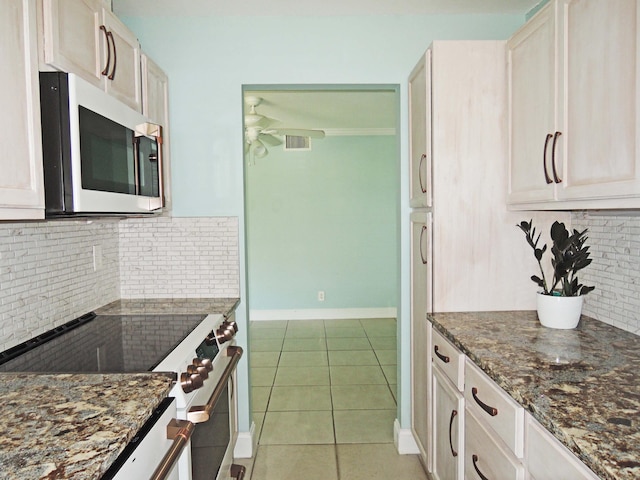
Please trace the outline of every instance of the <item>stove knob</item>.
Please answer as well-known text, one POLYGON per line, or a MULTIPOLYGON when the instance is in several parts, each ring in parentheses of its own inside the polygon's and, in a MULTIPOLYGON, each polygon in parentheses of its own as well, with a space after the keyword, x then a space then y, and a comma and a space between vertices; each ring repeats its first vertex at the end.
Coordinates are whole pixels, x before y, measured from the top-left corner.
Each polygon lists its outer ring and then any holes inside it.
POLYGON ((181 384, 182 388, 185 393, 189 393, 197 389, 202 387, 203 383, 202 377, 198 374, 194 374, 186 372, 181 374, 181 384))
POLYGON ((205 367, 196 365, 197 364, 192 364, 187 367, 187 373, 192 374, 196 374, 200 376, 203 380, 207 379, 209 375, 209 371, 205 367))
POLYGON ((212 361, 208 358, 194 358, 192 362, 194 366, 200 367, 204 367, 208 371, 212 371, 213 369, 212 361))
POLYGON ((224 324, 226 324, 227 328, 232 329, 235 335, 238 331, 238 327, 237 322, 233 321, 225 321, 224 324))
POLYGON ((234 335, 234 331, 225 327, 223 324, 221 327, 217 329, 216 333, 216 337, 219 343, 221 344, 229 341, 232 339, 234 335))

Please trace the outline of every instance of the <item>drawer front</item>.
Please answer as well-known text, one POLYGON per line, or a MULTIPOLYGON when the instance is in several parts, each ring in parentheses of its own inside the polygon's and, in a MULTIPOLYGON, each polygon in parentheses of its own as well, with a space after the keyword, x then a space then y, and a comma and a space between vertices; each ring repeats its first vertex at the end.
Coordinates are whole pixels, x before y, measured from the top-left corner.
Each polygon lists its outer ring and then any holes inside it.
POLYGON ((437 330, 433 329, 432 346, 431 350, 432 364, 438 367, 443 374, 453 383, 460 392, 464 392, 464 360, 465 356, 452 344, 440 334, 437 330))
POLYGON ((465 397, 467 404, 481 420, 495 432, 519 459, 523 457, 524 427, 524 409, 517 403, 471 361, 468 358, 465 373, 465 397))
POLYGON ((525 441, 526 449, 526 464, 531 476, 537 480, 598 480, 597 476, 571 452, 534 419, 531 415, 527 414, 526 437, 525 441))
POLYGON ((523 464, 514 456, 512 452, 505 448, 500 440, 496 438, 490 430, 484 427, 482 422, 475 417, 474 410, 467 408, 465 422, 465 480, 523 480, 525 476, 525 469, 523 464))

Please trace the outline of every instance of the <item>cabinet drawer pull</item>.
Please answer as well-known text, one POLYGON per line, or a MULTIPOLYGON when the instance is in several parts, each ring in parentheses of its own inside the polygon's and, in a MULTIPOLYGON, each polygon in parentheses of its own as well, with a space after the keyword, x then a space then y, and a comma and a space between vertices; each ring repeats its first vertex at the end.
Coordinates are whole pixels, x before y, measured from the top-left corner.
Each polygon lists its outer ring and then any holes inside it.
POLYGON ((116 45, 114 37, 112 32, 110 31, 106 34, 111 41, 111 42, 113 49, 113 67, 110 74, 109 73, 108 78, 109 80, 113 80, 115 76, 117 63, 117 58, 116 45))
POLYGON ((549 177, 548 173, 547 164, 547 153, 549 140, 552 138, 552 134, 547 134, 544 145, 543 158, 543 166, 545 178, 546 184, 550 184, 554 181, 549 177))
POLYGON ((434 346, 434 351, 436 355, 439 359, 445 363, 449 363, 450 361, 450 360, 449 356, 446 356, 439 353, 439 350, 437 345, 434 346))
POLYGON ((556 130, 554 137, 552 147, 552 170, 555 183, 561 183, 562 179, 558 177, 556 169, 555 156, 557 139, 561 134, 561 132, 557 131, 556 130))
POLYGON ((109 39, 109 35, 106 29, 105 25, 100 25, 99 29, 104 33, 107 50, 107 57, 106 64, 104 68, 101 72, 101 75, 105 75, 104 76, 108 75, 109 69, 111 62, 111 49, 109 39))
POLYGON ((477 396, 478 391, 476 387, 472 387, 472 396, 473 398, 480 407, 487 413, 492 416, 496 416, 498 414, 498 410, 497 409, 486 404, 480 400, 477 396))
POLYGON ((418 170, 418 174, 420 187, 423 194, 427 192, 426 187, 424 184, 422 173, 423 164, 425 163, 426 158, 426 154, 422 154, 421 158, 420 159, 418 170))
POLYGON ((423 237, 425 233, 427 230, 427 226, 423 225, 421 230, 419 244, 420 242, 420 248, 419 246, 421 260, 423 265, 427 265, 428 261, 424 254, 423 247, 423 237))
POLYGON ((458 453, 454 450, 452 440, 452 427, 454 419, 457 415, 458 411, 454 409, 451 413, 449 428, 449 439, 451 452, 453 457, 457 457, 458 453))
POLYGON ((480 478, 482 480, 489 480, 486 476, 482 474, 477 465, 477 463, 479 459, 477 455, 473 453, 472 458, 473 466, 476 472, 480 478))

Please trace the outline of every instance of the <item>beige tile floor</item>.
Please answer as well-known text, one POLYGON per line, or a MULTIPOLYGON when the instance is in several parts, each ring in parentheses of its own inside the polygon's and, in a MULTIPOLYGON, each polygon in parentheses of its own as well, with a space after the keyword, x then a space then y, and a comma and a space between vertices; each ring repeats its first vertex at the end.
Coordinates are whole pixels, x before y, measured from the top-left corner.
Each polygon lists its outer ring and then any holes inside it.
POLYGON ((413 455, 398 455, 393 443, 393 422, 396 416, 396 319, 361 319, 353 320, 272 321, 250 322, 250 351, 253 416, 258 437, 258 449, 254 458, 238 461, 248 467, 247 480, 375 480, 402 479, 423 480, 427 478, 417 457, 413 455))

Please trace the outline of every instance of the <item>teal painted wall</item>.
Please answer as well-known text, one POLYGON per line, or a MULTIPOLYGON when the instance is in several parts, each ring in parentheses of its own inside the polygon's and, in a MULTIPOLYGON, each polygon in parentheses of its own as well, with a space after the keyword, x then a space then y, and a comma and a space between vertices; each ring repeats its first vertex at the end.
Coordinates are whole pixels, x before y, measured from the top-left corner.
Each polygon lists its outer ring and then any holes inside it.
POLYGON ((328 136, 321 140, 312 140, 312 151, 286 151, 279 147, 270 147, 268 157, 252 160, 246 170, 247 214, 248 287, 251 309, 368 308, 397 307, 397 201, 399 193, 399 177, 397 169, 398 148, 395 136, 328 136), (319 302, 316 295, 319 290, 325 291, 325 302, 319 302))
MULTIPOLYGON (((399 157, 397 165, 399 181, 398 251, 398 418, 401 428, 410 428, 410 404, 409 245, 407 77, 418 59, 433 40, 460 39, 507 39, 526 19, 519 15, 474 15, 307 17, 163 17, 161 11, 154 9, 149 16, 122 19, 138 36, 146 52, 161 65, 170 78, 171 150, 174 211, 175 216, 238 216, 240 221, 241 295, 243 299, 236 314, 241 326, 247 321, 244 227, 243 143, 242 122, 242 85, 313 84, 381 84, 400 85, 399 157)), ((243 433, 250 427, 248 365, 243 359, 238 369, 239 427, 243 433)), ((237 340, 243 345, 249 344, 246 332, 241 330, 237 340)), ((118 0, 113 1, 116 12, 118 0)))

